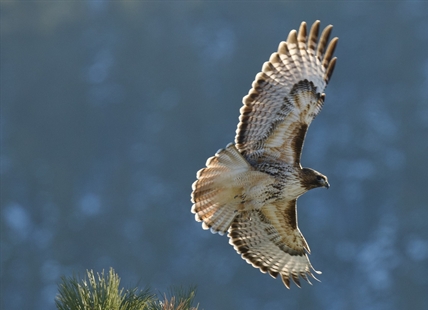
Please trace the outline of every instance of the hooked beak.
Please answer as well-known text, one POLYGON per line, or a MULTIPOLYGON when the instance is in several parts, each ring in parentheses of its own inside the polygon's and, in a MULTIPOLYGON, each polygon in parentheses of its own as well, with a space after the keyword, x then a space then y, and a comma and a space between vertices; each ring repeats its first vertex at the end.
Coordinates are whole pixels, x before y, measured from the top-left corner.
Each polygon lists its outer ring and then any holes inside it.
POLYGON ((330 186, 331 185, 327 182, 329 181, 325 181, 324 187, 326 187, 328 189, 330 186))

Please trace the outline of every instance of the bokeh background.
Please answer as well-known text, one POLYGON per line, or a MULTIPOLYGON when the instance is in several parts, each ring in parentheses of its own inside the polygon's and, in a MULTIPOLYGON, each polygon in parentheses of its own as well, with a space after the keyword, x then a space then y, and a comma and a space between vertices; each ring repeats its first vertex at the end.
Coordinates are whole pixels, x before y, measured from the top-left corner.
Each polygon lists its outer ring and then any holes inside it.
POLYGON ((202 309, 428 309, 428 3, 411 1, 296 2, 110 1, 1 1, 1 308, 6 310, 23 309, 55 309, 54 301, 60 276, 84 275, 86 268, 98 272, 114 267, 126 287, 151 285, 156 290, 165 291, 172 285, 197 285, 197 299, 202 309), (242 97, 246 95, 257 72, 282 40, 304 20, 310 24, 319 18, 323 26, 334 24, 333 35, 340 37, 337 50, 338 62, 328 89, 325 107, 308 132, 302 163, 329 176, 330 190, 313 190, 299 199, 299 220, 301 229, 312 249, 311 260, 315 268, 322 271, 321 283, 286 290, 281 281, 263 274, 243 261, 228 243, 228 239, 202 230, 190 212, 190 194, 196 171, 203 167, 207 158, 234 139, 242 97))

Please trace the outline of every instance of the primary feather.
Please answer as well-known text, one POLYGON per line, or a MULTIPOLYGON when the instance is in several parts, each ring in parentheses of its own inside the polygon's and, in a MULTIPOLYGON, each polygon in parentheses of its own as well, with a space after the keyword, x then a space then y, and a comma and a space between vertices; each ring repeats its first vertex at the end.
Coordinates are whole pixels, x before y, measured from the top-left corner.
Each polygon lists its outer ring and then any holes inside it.
POLYGON ((307 129, 314 118, 321 110, 325 96, 323 92, 332 74, 336 61, 332 56, 338 39, 334 38, 328 45, 326 53, 326 45, 333 26, 327 26, 317 41, 320 21, 316 21, 312 26, 309 37, 306 34, 306 23, 302 22, 298 34, 295 30, 291 31, 286 42, 281 42, 276 53, 272 54, 268 62, 263 63, 262 71, 257 75, 247 96, 243 98, 243 105, 235 139, 238 150, 250 161, 262 160, 267 157, 279 158, 290 164, 300 164, 301 150, 307 129))

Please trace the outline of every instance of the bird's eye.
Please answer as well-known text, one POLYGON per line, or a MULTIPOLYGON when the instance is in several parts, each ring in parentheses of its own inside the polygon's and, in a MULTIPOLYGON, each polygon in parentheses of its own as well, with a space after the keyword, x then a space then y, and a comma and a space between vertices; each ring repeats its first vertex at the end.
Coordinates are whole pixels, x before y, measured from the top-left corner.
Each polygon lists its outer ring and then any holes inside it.
POLYGON ((318 181, 321 181, 323 179, 322 176, 318 175, 316 176, 318 177, 316 177, 318 181))

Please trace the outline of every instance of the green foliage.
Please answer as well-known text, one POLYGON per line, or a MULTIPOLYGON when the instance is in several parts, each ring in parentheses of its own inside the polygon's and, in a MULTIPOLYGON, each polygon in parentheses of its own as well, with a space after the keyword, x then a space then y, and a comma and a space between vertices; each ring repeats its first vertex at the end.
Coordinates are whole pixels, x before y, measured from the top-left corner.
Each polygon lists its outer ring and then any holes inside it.
POLYGON ((195 296, 195 287, 188 290, 181 288, 177 288, 170 292, 168 297, 165 293, 161 301, 156 294, 151 293, 149 288, 142 290, 135 288, 129 291, 119 287, 120 279, 111 267, 106 277, 103 271, 95 276, 94 271, 87 271, 87 278, 80 280, 76 276, 68 277, 62 277, 62 281, 59 285, 59 291, 55 301, 58 310, 198 310, 198 306, 192 307, 193 300, 195 296))
POLYGON ((195 296, 195 288, 190 288, 186 290, 181 287, 177 287, 169 293, 169 298, 165 293, 163 296, 163 300, 158 300, 151 305, 150 310, 198 310, 198 306, 192 308, 192 304, 195 296))

